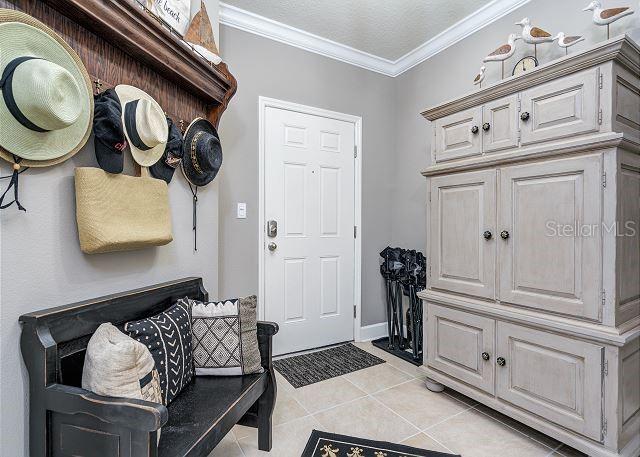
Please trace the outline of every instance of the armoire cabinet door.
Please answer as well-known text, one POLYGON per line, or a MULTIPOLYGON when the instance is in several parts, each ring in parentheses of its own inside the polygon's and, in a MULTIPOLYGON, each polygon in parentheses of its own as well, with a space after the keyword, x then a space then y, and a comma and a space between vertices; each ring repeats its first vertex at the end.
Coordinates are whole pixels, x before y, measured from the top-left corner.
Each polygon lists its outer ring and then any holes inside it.
POLYGON ((482 154, 482 106, 456 113, 435 121, 435 145, 434 150, 436 163, 437 162, 482 154))
POLYGON ((508 97, 484 104, 483 119, 483 153, 488 153, 505 149, 516 147, 518 143, 517 132, 518 132, 517 109, 517 95, 508 97))
POLYGON ((431 201, 429 247, 432 265, 429 288, 437 289, 493 299, 495 295, 495 262, 496 236, 495 232, 496 180, 496 171, 488 170, 432 178, 430 183, 431 201))
POLYGON ((502 168, 500 185, 498 235, 498 257, 500 264, 499 297, 501 301, 561 314, 596 320, 600 318, 601 302, 601 224, 602 168, 600 155, 585 156, 502 168))
POLYGON ((427 317, 427 366, 442 372, 473 386, 492 394, 494 393, 494 352, 495 320, 436 305, 428 304, 427 317))
POLYGON ((496 394, 499 398, 583 435, 599 441, 601 437, 602 365, 603 347, 593 344, 504 322, 497 322, 497 329, 496 362, 496 394))
POLYGON ((574 75, 562 78, 524 91, 521 96, 521 144, 524 145, 598 131, 599 126, 598 121, 599 97, 599 68, 593 68, 574 75))

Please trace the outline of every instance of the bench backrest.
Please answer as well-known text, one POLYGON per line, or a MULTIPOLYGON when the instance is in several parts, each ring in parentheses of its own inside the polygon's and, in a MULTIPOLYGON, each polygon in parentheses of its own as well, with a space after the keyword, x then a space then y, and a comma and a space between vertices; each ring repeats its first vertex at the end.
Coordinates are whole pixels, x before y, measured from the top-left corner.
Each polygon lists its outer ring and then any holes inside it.
MULTIPOLYGON (((36 374, 48 384, 54 382, 75 386, 80 386, 83 363, 87 345, 90 338, 100 324, 110 322, 122 329, 126 322, 155 315, 166 309, 179 299, 185 297, 205 301, 208 297, 201 278, 191 277, 72 304, 26 314, 20 317, 20 322, 24 323, 21 348, 27 365, 33 365, 44 372, 36 374), (29 364, 30 359, 47 361, 43 364, 29 364)), ((30 371, 31 377, 35 374, 30 371)))

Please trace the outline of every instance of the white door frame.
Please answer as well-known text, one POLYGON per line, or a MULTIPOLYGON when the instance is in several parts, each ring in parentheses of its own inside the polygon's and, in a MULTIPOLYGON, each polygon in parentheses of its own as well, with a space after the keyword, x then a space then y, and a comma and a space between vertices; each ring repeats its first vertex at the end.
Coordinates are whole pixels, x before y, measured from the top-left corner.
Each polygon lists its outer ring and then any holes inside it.
POLYGON ((258 319, 264 319, 265 313, 265 249, 266 237, 264 224, 265 212, 265 200, 266 196, 265 187, 265 119, 266 109, 270 107, 347 122, 354 124, 355 137, 354 142, 357 153, 354 166, 355 215, 356 235, 354 242, 354 304, 355 308, 354 329, 354 341, 360 341, 360 332, 362 319, 361 314, 361 272, 362 262, 361 258, 362 238, 361 206, 362 202, 362 117, 350 115, 266 97, 259 96, 259 156, 258 160, 259 190, 258 209, 259 213, 258 236, 259 241, 258 254, 259 263, 258 267, 259 273, 258 298, 258 319))

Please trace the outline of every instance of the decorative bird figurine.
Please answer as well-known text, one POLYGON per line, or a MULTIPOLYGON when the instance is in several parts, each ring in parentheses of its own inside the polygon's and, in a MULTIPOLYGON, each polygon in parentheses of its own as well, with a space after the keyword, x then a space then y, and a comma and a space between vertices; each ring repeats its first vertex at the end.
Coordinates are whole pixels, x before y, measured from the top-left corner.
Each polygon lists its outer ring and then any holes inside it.
POLYGON ((602 8, 601 2, 597 0, 593 0, 583 11, 593 11, 593 22, 597 25, 607 25, 607 39, 610 39, 610 24, 626 16, 635 13, 630 7, 620 7, 605 9, 602 8))
POLYGON ((508 42, 498 48, 490 54, 483 59, 483 62, 501 61, 502 65, 502 78, 504 78, 504 61, 509 58, 514 54, 515 50, 515 41, 522 38, 515 34, 516 33, 511 33, 508 37, 508 42))
POLYGON ((559 32, 556 37, 559 46, 565 49, 565 53, 568 54, 568 48, 586 39, 582 36, 566 36, 564 32, 559 32))
POLYGON ((537 61, 537 47, 538 43, 553 42, 555 39, 550 33, 538 27, 531 26, 530 20, 527 16, 519 22, 515 24, 522 26, 522 38, 525 42, 530 44, 534 44, 534 55, 537 61))
POLYGON ((482 83, 485 78, 485 74, 486 68, 484 65, 482 65, 479 72, 476 76, 473 81, 474 85, 479 85, 480 88, 482 88, 482 83))

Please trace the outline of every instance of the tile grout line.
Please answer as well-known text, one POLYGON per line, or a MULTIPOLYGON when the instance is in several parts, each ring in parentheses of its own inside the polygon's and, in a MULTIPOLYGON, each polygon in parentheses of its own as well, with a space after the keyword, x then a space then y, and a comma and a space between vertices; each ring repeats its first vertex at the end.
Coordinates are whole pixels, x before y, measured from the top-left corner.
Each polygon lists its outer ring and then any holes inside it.
MULTIPOLYGON (((523 435, 533 441, 547 448, 552 450, 554 453, 557 448, 555 449, 548 445, 534 438, 523 431, 517 429, 502 421, 497 418, 491 416, 476 408, 479 404, 478 404, 472 408, 486 417, 495 421, 523 435)), ((522 424, 525 425, 527 424, 522 424)), ((540 433, 542 432, 537 432, 540 433)))
POLYGON ((448 451, 449 452, 454 453, 456 452, 452 450, 445 445, 434 437, 428 433, 424 432, 420 432, 422 433, 426 436, 431 439, 438 444, 448 451))
POLYGON ((560 443, 556 448, 552 449, 550 453, 545 456, 546 457, 553 457, 553 456, 563 445, 563 443, 560 443))
POLYGON ((468 406, 467 408, 452 415, 425 428, 421 430, 424 433, 429 430, 457 416, 467 412, 472 409, 473 409, 473 406, 468 406))

